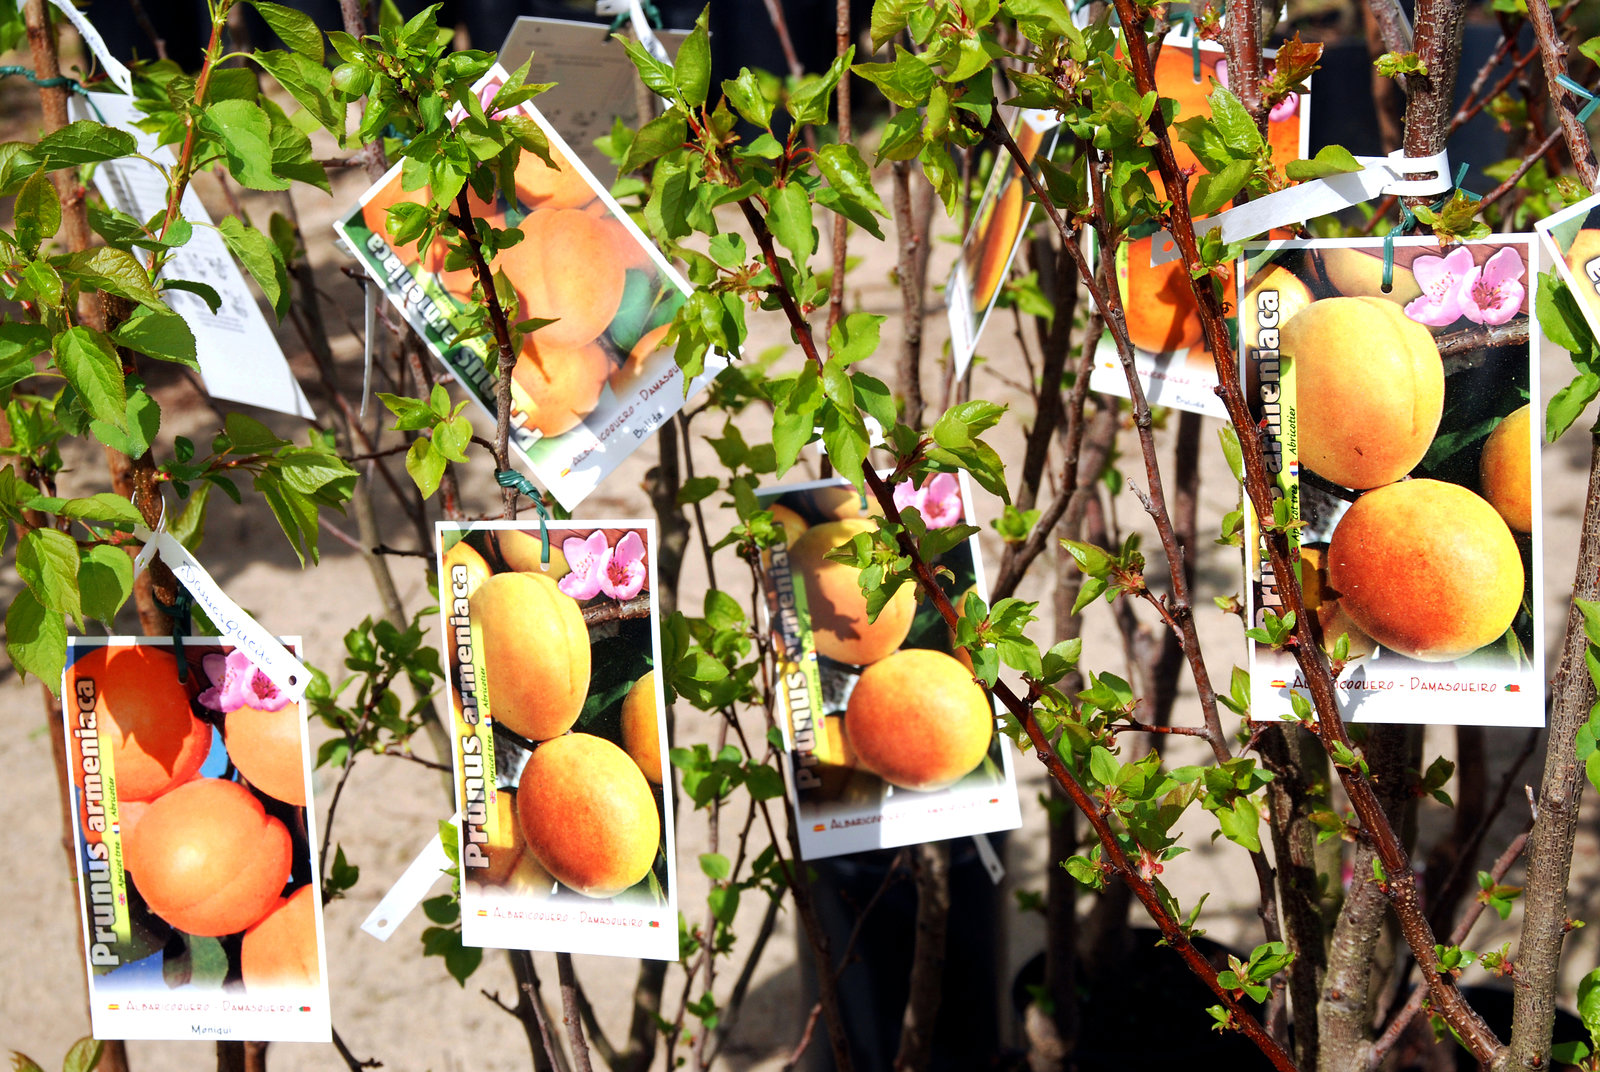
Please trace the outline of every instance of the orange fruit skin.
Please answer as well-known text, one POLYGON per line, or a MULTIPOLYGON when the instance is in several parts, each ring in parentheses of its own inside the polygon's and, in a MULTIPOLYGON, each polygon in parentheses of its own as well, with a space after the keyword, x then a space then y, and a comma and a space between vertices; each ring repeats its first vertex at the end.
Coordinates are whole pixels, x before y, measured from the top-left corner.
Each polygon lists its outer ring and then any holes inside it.
POLYGON ((868 667, 861 675, 847 705, 843 731, 858 764, 899 788, 924 791, 947 788, 976 768, 987 754, 994 727, 993 713, 984 690, 974 682, 970 671, 953 657, 934 650, 908 649, 895 653, 868 667))
POLYGON ((539 341, 540 331, 526 339, 513 371, 513 399, 526 418, 527 426, 539 430, 544 436, 557 436, 571 430, 594 410, 613 367, 602 348, 591 341, 569 350, 539 341))
POLYGON ((516 819, 516 793, 502 788, 496 791, 495 806, 498 824, 495 837, 486 844, 484 850, 489 863, 487 867, 470 871, 472 876, 487 884, 500 885, 508 879, 527 847, 516 819))
POLYGON ((1495 508, 1514 531, 1528 533, 1532 532, 1531 439, 1531 405, 1525 405, 1504 418, 1487 437, 1480 461, 1480 481, 1484 497, 1495 508))
POLYGON ((515 171, 516 198, 530 211, 540 209, 577 209, 585 206, 597 198, 596 192, 578 172, 552 145, 549 150, 550 157, 559 167, 552 168, 536 154, 525 151, 520 155, 515 171))
MULTIPOLYGON (((440 586, 448 588, 452 585, 454 567, 461 566, 466 570, 466 594, 469 598, 482 583, 488 579, 492 571, 482 555, 477 552, 474 547, 462 539, 445 552, 442 559, 444 573, 440 586)), ((508 534, 500 533, 502 540, 508 534)))
POLYGON ((180 786, 155 801, 124 842, 125 862, 151 910, 177 929, 193 935, 220 936, 240 932, 258 921, 276 904, 291 872, 291 837, 281 821, 267 815, 261 803, 240 784, 215 778, 203 778, 180 786))
POLYGON ((642 881, 654 862, 660 839, 658 809, 646 779, 625 751, 603 738, 579 732, 542 743, 529 760, 520 779, 517 800, 518 816, 530 851, 552 876, 578 893, 595 898, 611 897, 642 881))
POLYGON ((240 964, 243 983, 247 991, 282 988, 308 989, 317 986, 321 978, 315 922, 314 886, 305 885, 286 898, 280 898, 270 911, 246 931, 241 943, 240 964))
POLYGON ((542 543, 537 533, 518 530, 502 530, 492 532, 501 556, 508 568, 514 571, 538 573, 558 581, 571 572, 570 567, 560 546, 561 540, 552 537, 548 564, 542 562, 542 543))
POLYGON ((520 296, 522 317, 555 320, 531 334, 541 347, 570 350, 594 341, 609 325, 620 307, 626 278, 625 266, 617 260, 605 222, 578 209, 537 209, 519 224, 525 239, 500 253, 501 265, 520 296))
POLYGON ((792 573, 803 578, 816 651, 838 661, 858 665, 874 664, 896 650, 907 638, 916 611, 913 587, 903 585, 883 608, 874 622, 868 622, 867 602, 859 586, 859 569, 824 558, 827 552, 853 539, 858 533, 872 531, 878 526, 871 520, 858 518, 819 524, 798 537, 788 550, 792 573))
POLYGON ((1203 333, 1196 300, 1182 261, 1175 260, 1156 267, 1150 264, 1153 239, 1152 235, 1126 244, 1126 264, 1119 260, 1118 280, 1125 308, 1126 322, 1130 340, 1135 347, 1149 352, 1162 353, 1186 350, 1202 342, 1203 333))
POLYGON ((298 704, 290 703, 275 711, 263 711, 246 705, 226 714, 224 726, 224 741, 230 758, 251 786, 278 800, 302 808, 307 803, 303 764, 302 737, 303 715, 298 704))
POLYGON ((648 781, 659 786, 663 781, 663 770, 656 702, 655 671, 651 670, 634 683, 624 699, 621 711, 621 729, 624 749, 635 762, 648 781))
POLYGON ((1463 486, 1418 478, 1368 491, 1347 510, 1334 530, 1327 553, 1329 584, 1339 593, 1338 605, 1362 631, 1386 648, 1420 661, 1448 661, 1499 639, 1512 624, 1524 594, 1524 573, 1520 554, 1506 523, 1490 504, 1463 486))
POLYGON ((610 373, 609 382, 613 391, 620 398, 635 387, 643 376, 645 363, 652 358, 661 347, 671 325, 663 324, 644 334, 634 346, 624 364, 610 373))
POLYGON ((479 685, 486 688, 493 718, 510 730, 530 740, 541 741, 565 734, 577 719, 589 690, 591 659, 588 630, 576 601, 558 589, 556 582, 545 575, 532 573, 503 573, 486 580, 469 600, 469 615, 480 631, 487 680, 479 685))
MULTIPOLYGON (((177 662, 169 650, 147 645, 93 649, 81 655, 65 673, 68 695, 75 694, 80 680, 93 680, 96 689, 95 718, 103 739, 108 735, 120 802, 150 800, 195 776, 208 755, 212 740, 212 728, 192 714, 187 686, 177 678, 177 662)), ((69 734, 75 783, 83 785, 83 772, 78 737, 69 734)), ((78 717, 74 700, 74 727, 78 717)))

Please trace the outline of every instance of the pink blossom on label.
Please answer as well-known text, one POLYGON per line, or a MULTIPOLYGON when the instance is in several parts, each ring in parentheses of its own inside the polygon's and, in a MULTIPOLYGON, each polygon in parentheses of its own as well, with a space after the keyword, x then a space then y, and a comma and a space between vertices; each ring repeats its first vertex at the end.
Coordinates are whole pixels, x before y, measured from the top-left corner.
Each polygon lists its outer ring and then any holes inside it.
POLYGON ((246 706, 261 711, 275 711, 287 706, 289 699, 266 674, 257 667, 244 652, 236 649, 226 656, 211 654, 202 658, 202 666, 213 685, 199 695, 198 702, 207 707, 227 713, 246 706))
POLYGON ((1461 281, 1475 268, 1471 250, 1459 245, 1445 257, 1425 255, 1417 256, 1410 267, 1423 294, 1405 306, 1406 316, 1431 328, 1451 325, 1462 315, 1461 298, 1461 281))
POLYGON ((1459 301, 1463 315, 1475 323, 1492 326, 1506 323, 1519 313, 1526 291, 1521 279, 1525 270, 1523 259, 1514 247, 1505 247, 1497 252, 1483 265, 1472 268, 1463 278, 1460 286, 1459 301))
POLYGON ((915 507, 929 529, 947 528, 960 523, 964 515, 958 482, 954 474, 940 473, 927 480, 921 488, 915 488, 909 479, 894 486, 894 500, 898 508, 915 507))
POLYGON ((558 582, 558 588, 566 594, 579 601, 590 599, 599 594, 602 588, 602 574, 604 562, 610 551, 603 531, 595 530, 587 539, 569 538, 562 545, 563 554, 571 571, 558 582))
MULTIPOLYGON (((1280 122, 1293 116, 1297 113, 1300 99, 1298 93, 1291 92, 1281 101, 1270 109, 1268 115, 1269 122, 1280 122)), ((1225 59, 1219 59, 1216 66, 1216 79, 1224 87, 1228 87, 1227 70, 1227 63, 1225 59)))
POLYGON ((631 599, 642 590, 647 574, 644 545, 637 532, 629 531, 618 542, 616 546, 606 551, 600 573, 600 587, 607 595, 620 600, 631 599))

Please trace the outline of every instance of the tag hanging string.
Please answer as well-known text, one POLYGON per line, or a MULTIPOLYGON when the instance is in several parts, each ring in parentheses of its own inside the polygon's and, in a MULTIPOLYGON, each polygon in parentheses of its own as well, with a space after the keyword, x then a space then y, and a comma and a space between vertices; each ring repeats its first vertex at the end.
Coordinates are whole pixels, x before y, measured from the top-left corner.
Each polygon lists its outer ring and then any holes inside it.
POLYGON ((169 605, 155 597, 156 606, 172 619, 172 634, 173 654, 177 664, 178 678, 180 682, 187 682, 188 667, 183 654, 183 641, 190 634, 192 626, 192 609, 194 605, 193 597, 181 583, 177 586, 174 602, 169 605))
POLYGON ((65 76, 59 76, 41 79, 32 68, 15 65, 0 65, 0 77, 19 76, 24 78, 40 88, 52 88, 65 87, 68 91, 84 98, 100 123, 105 126, 106 121, 93 99, 91 92, 75 79, 65 76))
MULTIPOLYGON (((1416 226, 1416 216, 1410 208, 1403 208, 1400 222, 1385 235, 1381 287, 1382 293, 1389 294, 1393 288, 1394 248, 1395 239, 1406 234, 1416 226)), ((1441 212, 1458 192, 1473 201, 1480 200, 1480 195, 1461 189, 1469 167, 1464 161, 1458 168, 1452 188, 1430 206, 1434 212, 1441 212)))
POLYGON ((510 469, 498 469, 495 474, 497 482, 501 487, 513 489, 529 499, 538 513, 541 545, 541 566, 548 567, 550 560, 550 539, 547 526, 550 516, 538 490, 526 476, 518 471, 510 469))
POLYGON ((1556 76, 1556 82, 1564 88, 1586 102, 1578 112, 1576 118, 1579 123, 1585 123, 1600 107, 1600 95, 1586 88, 1566 74, 1562 73, 1556 76))

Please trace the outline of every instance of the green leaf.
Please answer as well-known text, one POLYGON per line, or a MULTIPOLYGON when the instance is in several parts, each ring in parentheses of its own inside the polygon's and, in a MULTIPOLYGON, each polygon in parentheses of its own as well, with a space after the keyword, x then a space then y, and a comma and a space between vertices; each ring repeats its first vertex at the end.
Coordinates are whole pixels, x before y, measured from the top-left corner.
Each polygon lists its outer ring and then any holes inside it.
POLYGON ((319 64, 323 62, 325 55, 322 35, 314 20, 308 15, 300 11, 264 0, 251 0, 252 4, 267 24, 289 48, 314 58, 319 64))
POLYGON ((32 673, 54 693, 59 694, 66 653, 66 624, 63 615, 47 611, 28 589, 17 593, 6 615, 6 648, 14 666, 23 674, 32 673))
POLYGON ((756 801, 774 799, 783 795, 784 789, 782 775, 773 767, 765 764, 753 763, 746 770, 746 789, 756 801))
MULTIPOLYGON (((676 89, 674 72, 672 66, 655 58, 642 44, 625 34, 617 34, 614 38, 620 42, 637 69, 644 84, 655 93, 664 97, 671 97, 676 89)), ((623 171, 633 170, 624 166, 623 171)))
POLYGON ((326 129, 342 138, 345 130, 344 108, 334 102, 331 72, 321 63, 303 54, 274 50, 252 52, 251 57, 274 78, 326 129))
POLYGON ((270 119, 265 110, 251 101, 240 99, 213 101, 201 114, 199 128, 218 142, 227 160, 229 173, 241 184, 253 189, 271 191, 288 189, 289 181, 274 174, 270 119))
POLYGON ((1239 155, 1253 157, 1263 148, 1262 136, 1255 122, 1240 100, 1225 87, 1218 86, 1208 98, 1213 119, 1226 145, 1239 155))
POLYGON ((1285 173, 1289 179, 1304 180, 1323 178, 1330 175, 1362 171, 1362 166, 1348 150, 1338 145, 1327 145, 1318 151, 1313 159, 1307 160, 1291 160, 1286 164, 1285 173))
POLYGON ((245 225, 230 215, 222 220, 218 228, 230 250, 256 281, 280 320, 286 314, 289 294, 287 274, 278 249, 268 236, 245 225))
POLYGON ((213 315, 219 312, 221 307, 221 297, 214 288, 207 284, 195 281, 164 279, 161 284, 162 288, 182 291, 195 294, 204 301, 213 315))
POLYGON ((91 287, 113 293, 136 303, 157 307, 162 305, 159 295, 151 283, 149 275, 143 265, 128 251, 112 247, 99 247, 72 256, 62 267, 63 274, 91 287))
POLYGON ((817 155, 818 168, 834 189, 881 215, 887 215, 888 211, 872 184, 870 172, 855 145, 847 143, 831 143, 820 148, 817 155))
POLYGON ((111 334, 111 339, 121 346, 150 357, 182 364, 199 372, 195 336, 187 323, 179 314, 146 308, 140 308, 135 315, 118 326, 111 334))
POLYGON ((1585 975, 1579 983, 1577 993, 1577 1009, 1580 1019, 1590 1034, 1592 1040, 1600 1042, 1600 968, 1596 968, 1585 975))
POLYGON ((121 363, 105 336, 81 325, 69 328, 55 337, 54 346, 56 364, 64 376, 77 392, 91 416, 121 430, 127 429, 125 385, 121 363))
POLYGON ((816 247, 816 232, 813 225, 811 200, 806 190, 796 182, 770 191, 767 224, 779 242, 790 251, 797 268, 803 270, 816 247))
POLYGON ((623 174, 634 171, 683 145, 687 138, 687 124, 682 112, 672 108, 641 127, 630 143, 619 172, 623 174))
POLYGON ((711 72, 711 52, 707 25, 709 6, 701 11, 692 30, 683 40, 675 57, 674 84, 688 106, 694 109, 702 108, 705 104, 709 88, 711 72))
POLYGON ((842 77, 849 68, 854 52, 853 44, 830 65, 829 69, 822 76, 806 79, 789 97, 787 108, 797 125, 826 123, 829 112, 829 102, 842 77))
POLYGON ((102 544, 84 550, 77 580, 83 613, 109 625, 132 592, 134 577, 132 560, 126 551, 119 547, 102 544))
POLYGON ((1600 375, 1586 371, 1580 373, 1568 384, 1553 394, 1547 407, 1544 434, 1547 442, 1552 442, 1565 433, 1600 392, 1600 375))
POLYGON ((1248 182, 1253 172, 1253 161, 1235 160, 1218 173, 1205 173, 1198 177, 1191 200, 1191 213, 1197 217, 1207 215, 1220 209, 1234 199, 1248 182))
POLYGON ((438 487, 447 464, 445 456, 436 450, 430 438, 420 438, 413 442, 406 455, 405 464, 406 469, 425 498, 432 496, 438 487))
POLYGON ((78 617, 82 613, 77 583, 79 553, 75 540, 66 534, 51 528, 39 528, 28 531, 18 543, 15 563, 18 574, 41 604, 54 613, 78 617))
POLYGON ((80 166, 130 155, 136 151, 137 143, 132 134, 91 121, 80 119, 44 137, 31 150, 39 160, 48 157, 52 168, 80 166))
POLYGON ((102 443, 130 457, 139 457, 147 451, 159 431, 161 415, 159 404, 141 387, 128 395, 125 411, 126 417, 123 427, 119 428, 99 419, 90 421, 90 430, 102 443))
POLYGON ((737 78, 723 81, 722 89, 735 111, 744 119, 762 130, 770 128, 774 104, 764 93, 758 76, 748 68, 741 68, 737 78))
POLYGON ((1259 832, 1259 812, 1256 806, 1249 798, 1241 796, 1234 800, 1231 808, 1218 809, 1216 813, 1222 833, 1229 839, 1253 852, 1261 852, 1259 832))
POLYGON ((713 881, 722 881, 727 879, 731 873, 732 866, 727 857, 718 853, 707 853, 699 855, 699 863, 704 874, 713 881))
POLYGON ((13 214, 17 239, 30 255, 37 251, 42 241, 55 235, 59 229, 62 217, 60 201, 53 184, 42 170, 36 172, 22 185, 15 202, 13 214))
POLYGON ((62 1072, 91 1072, 99 1063, 103 1054, 104 1042, 90 1037, 85 1037, 74 1042, 65 1055, 62 1072))
POLYGON ((111 524, 129 531, 135 526, 142 523, 142 516, 129 500, 112 492, 101 492, 90 496, 63 500, 43 500, 53 503, 50 507, 39 506, 41 500, 35 500, 34 506, 69 518, 111 524))

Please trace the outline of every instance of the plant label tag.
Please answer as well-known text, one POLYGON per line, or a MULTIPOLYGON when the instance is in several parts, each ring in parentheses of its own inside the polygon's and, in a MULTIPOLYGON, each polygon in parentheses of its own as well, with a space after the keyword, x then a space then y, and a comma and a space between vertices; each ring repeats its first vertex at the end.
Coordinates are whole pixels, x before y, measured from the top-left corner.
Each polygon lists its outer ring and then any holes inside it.
POLYGON ((75 7, 71 0, 51 0, 52 4, 69 20, 104 68, 109 79, 125 94, 131 97, 134 93, 131 74, 128 68, 111 54, 102 36, 86 15, 75 7))
MULTIPOLYGON (((162 274, 166 278, 201 281, 213 288, 221 302, 215 314, 201 296, 186 291, 166 290, 162 296, 194 333, 201 378, 212 398, 242 403, 310 419, 315 416, 255 298, 218 231, 191 184, 180 201, 181 216, 195 225, 189 242, 174 250, 162 274)), ((149 219, 166 206, 167 182, 162 172, 146 159, 127 158, 102 162, 94 170, 94 184, 108 204, 142 221, 149 219)), ((91 93, 90 98, 110 125, 135 137, 139 153, 170 168, 177 165, 170 148, 157 145, 157 138, 134 125, 140 116, 131 98, 113 93, 91 93)), ((75 119, 91 118, 86 106, 75 97, 70 103, 75 119)))
MULTIPOLYGON (((1536 223, 1535 228, 1543 240, 1557 274, 1567 285, 1594 338, 1600 339, 1600 193, 1584 199, 1553 215, 1536 223)), ((1584 404, 1575 397, 1572 401, 1580 407, 1584 404)))
POLYGON ((304 705, 254 679, 257 668, 245 653, 217 637, 189 637, 178 650, 170 637, 69 637, 62 689, 73 840, 93 1034, 100 1039, 238 1039, 327 1043, 331 1032, 322 903, 317 875, 317 822, 311 794, 311 749, 304 705))
MULTIPOLYGON (((433 837, 371 911, 361 925, 361 930, 381 941, 387 941, 453 864, 443 844, 442 837, 436 832, 433 837)), ((462 815, 459 811, 449 821, 458 824, 462 815)))

